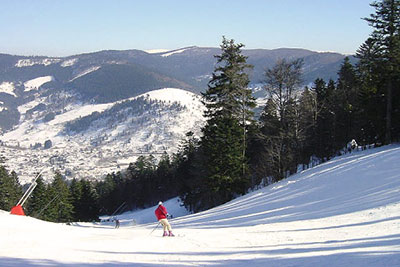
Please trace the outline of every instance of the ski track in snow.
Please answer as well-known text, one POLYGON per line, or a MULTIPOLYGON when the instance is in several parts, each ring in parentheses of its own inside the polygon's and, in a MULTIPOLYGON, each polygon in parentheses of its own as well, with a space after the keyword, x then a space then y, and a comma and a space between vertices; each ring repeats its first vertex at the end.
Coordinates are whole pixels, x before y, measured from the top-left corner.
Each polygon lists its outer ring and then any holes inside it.
POLYGON ((114 222, 92 223, 75 223, 71 226, 40 221, 29 217, 10 215, 6 212, 0 212, 0 266, 7 266, 160 266, 357 266, 400 266, 400 145, 393 145, 342 156, 264 188, 253 192, 218 207, 200 213, 188 215, 176 198, 165 202, 168 211, 176 217, 170 221, 176 237, 161 237, 162 231, 155 221, 154 212, 155 207, 145 210, 129 212, 117 216, 121 221, 121 228, 114 229, 114 222))

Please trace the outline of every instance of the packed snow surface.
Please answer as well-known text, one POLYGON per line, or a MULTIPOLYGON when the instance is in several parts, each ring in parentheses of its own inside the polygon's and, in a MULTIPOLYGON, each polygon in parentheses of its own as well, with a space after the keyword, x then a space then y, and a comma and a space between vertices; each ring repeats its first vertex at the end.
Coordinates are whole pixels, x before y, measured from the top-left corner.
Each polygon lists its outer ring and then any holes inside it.
POLYGON ((176 237, 161 237, 162 231, 155 221, 153 214, 155 207, 145 210, 127 213, 117 216, 121 221, 121 227, 115 230, 113 222, 91 223, 75 223, 71 226, 46 222, 27 217, 10 215, 6 212, 0 212, 0 266, 35 266, 39 265, 56 266, 271 266, 400 266, 400 145, 393 145, 345 155, 295 175, 278 183, 253 192, 213 209, 199 213, 186 215, 177 199, 166 201, 165 205, 171 214, 177 213, 171 221, 176 237))

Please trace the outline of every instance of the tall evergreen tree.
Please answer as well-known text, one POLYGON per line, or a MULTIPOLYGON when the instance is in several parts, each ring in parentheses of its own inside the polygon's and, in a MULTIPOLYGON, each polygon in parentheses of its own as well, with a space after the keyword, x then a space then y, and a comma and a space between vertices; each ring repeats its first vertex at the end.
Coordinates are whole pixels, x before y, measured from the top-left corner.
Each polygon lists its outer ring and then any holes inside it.
POLYGON ((180 143, 178 153, 175 154, 173 158, 173 166, 174 164, 176 178, 179 184, 179 196, 183 201, 188 210, 195 212, 203 209, 199 203, 201 196, 206 189, 205 185, 203 182, 205 175, 205 169, 202 164, 204 163, 202 151, 199 145, 199 139, 195 137, 193 132, 188 132, 185 139, 180 143))
MULTIPOLYGON (((99 195, 99 200, 100 214, 112 214, 117 207, 121 204, 120 199, 117 192, 117 187, 120 183, 115 173, 107 174, 103 181, 97 182, 95 187, 98 195, 99 195)), ((131 164, 127 171, 129 173, 131 168, 131 164)), ((131 193, 135 196, 135 191, 131 193)))
POLYGON ((359 135, 360 140, 364 144, 383 143, 385 139, 385 129, 386 127, 384 118, 386 117, 385 87, 380 86, 385 83, 382 73, 384 73, 383 64, 379 64, 380 52, 379 47, 374 39, 368 38, 360 47, 357 51, 357 57, 359 60, 356 66, 356 69, 359 81, 360 93, 359 95, 360 99, 360 111, 361 116, 358 117, 361 129, 359 135))
POLYGON ((72 179, 69 185, 69 188, 73 206, 73 215, 74 221, 80 221, 81 215, 80 204, 82 196, 82 184, 75 178, 73 179, 72 179))
POLYGON ((335 105, 334 94, 336 88, 333 80, 329 81, 328 86, 323 79, 315 79, 313 90, 316 92, 317 108, 316 126, 315 133, 315 137, 312 143, 314 147, 314 152, 317 157, 323 160, 327 159, 334 154, 336 150, 335 146, 336 120, 334 109, 335 105))
POLYGON ((36 181, 36 186, 33 192, 27 202, 27 213, 28 215, 39 219, 46 220, 47 220, 48 214, 47 206, 50 200, 50 196, 48 191, 47 190, 47 186, 44 182, 42 177, 40 176, 36 181))
POLYGON ((315 155, 313 143, 315 136, 317 121, 318 110, 317 99, 315 91, 311 90, 307 87, 303 90, 299 103, 299 120, 300 128, 302 132, 300 135, 301 137, 299 145, 300 158, 300 162, 304 164, 308 164, 310 160, 310 156, 315 155))
POLYGON ((164 153, 159 160, 155 174, 157 181, 156 180, 158 194, 153 197, 154 201, 158 201, 162 199, 168 199, 177 196, 179 190, 178 188, 179 184, 175 175, 173 165, 169 156, 167 153, 164 153))
POLYGON ((334 110, 336 122, 336 148, 343 148, 347 143, 356 138, 357 123, 356 118, 358 106, 358 85, 359 83, 354 68, 347 56, 344 60, 338 73, 338 79, 336 87, 334 101, 335 101, 334 110))
POLYGON ((82 179, 78 182, 81 194, 80 195, 79 201, 74 203, 74 208, 77 213, 77 219, 80 221, 97 221, 99 216, 98 198, 97 193, 94 187, 90 181, 82 179))
POLYGON ((380 75, 384 78, 386 105, 386 116, 385 139, 385 143, 389 144, 392 140, 393 124, 392 118, 394 108, 397 112, 399 110, 397 98, 400 97, 399 77, 400 69, 400 0, 383 0, 374 2, 370 5, 375 8, 375 13, 370 15, 370 17, 365 19, 374 29, 370 38, 374 44, 378 47, 379 51, 378 57, 376 58, 384 67, 384 72, 380 75), (395 102, 395 107, 392 106, 395 102))
POLYGON ((203 134, 201 144, 205 157, 205 167, 207 171, 207 183, 211 191, 211 195, 207 198, 210 206, 218 205, 229 200, 236 194, 240 194, 244 192, 248 183, 246 173, 248 169, 246 155, 247 142, 246 135, 249 122, 252 120, 253 114, 252 110, 255 106, 255 100, 252 95, 250 89, 248 89, 249 79, 247 70, 253 67, 246 63, 247 58, 241 54, 241 50, 244 44, 235 44, 233 40, 227 40, 224 36, 221 46, 222 54, 216 56, 217 60, 217 64, 207 90, 203 95, 206 108, 205 116, 207 120, 206 124, 202 130, 203 134))
POLYGON ((72 221, 73 217, 73 207, 72 200, 69 188, 66 182, 63 178, 60 173, 57 172, 52 183, 48 187, 50 198, 51 205, 48 206, 48 211, 46 211, 49 221, 58 222, 68 222, 72 221))
POLYGON ((22 197, 22 188, 20 184, 19 183, 17 175, 13 171, 10 175, 4 166, 3 168, 0 164, 0 209, 6 210, 9 211, 13 206, 17 204, 18 200, 22 197))

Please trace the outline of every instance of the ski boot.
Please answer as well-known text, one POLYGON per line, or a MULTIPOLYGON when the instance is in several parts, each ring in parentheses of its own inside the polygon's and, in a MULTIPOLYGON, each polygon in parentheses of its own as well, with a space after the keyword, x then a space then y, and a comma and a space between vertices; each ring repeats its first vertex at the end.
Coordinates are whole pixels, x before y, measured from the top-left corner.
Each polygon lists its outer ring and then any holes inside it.
POLYGON ((168 236, 168 232, 166 231, 164 231, 163 236, 163 237, 168 236))
POLYGON ((175 235, 171 232, 173 231, 169 231, 169 235, 170 237, 174 237, 175 235))

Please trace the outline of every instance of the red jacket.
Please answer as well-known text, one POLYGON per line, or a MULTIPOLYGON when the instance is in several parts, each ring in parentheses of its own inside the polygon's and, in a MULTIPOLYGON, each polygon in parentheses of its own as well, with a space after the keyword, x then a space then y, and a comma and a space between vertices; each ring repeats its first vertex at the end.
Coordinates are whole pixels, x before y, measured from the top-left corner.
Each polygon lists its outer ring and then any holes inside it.
POLYGON ((167 217, 167 211, 165 207, 163 205, 159 205, 157 209, 155 210, 155 214, 157 218, 157 220, 166 219, 167 217))

